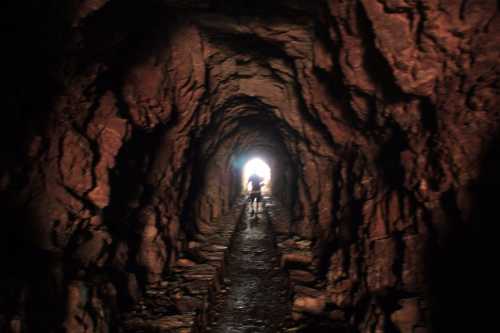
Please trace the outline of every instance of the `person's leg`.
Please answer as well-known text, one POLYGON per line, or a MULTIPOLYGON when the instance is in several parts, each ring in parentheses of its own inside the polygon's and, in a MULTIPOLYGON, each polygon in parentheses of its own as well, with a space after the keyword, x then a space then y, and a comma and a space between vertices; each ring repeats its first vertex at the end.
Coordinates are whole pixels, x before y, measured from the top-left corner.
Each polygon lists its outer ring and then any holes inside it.
POLYGON ((256 194, 252 193, 250 195, 250 206, 252 214, 254 212, 254 208, 253 203, 255 199, 255 195, 256 194))

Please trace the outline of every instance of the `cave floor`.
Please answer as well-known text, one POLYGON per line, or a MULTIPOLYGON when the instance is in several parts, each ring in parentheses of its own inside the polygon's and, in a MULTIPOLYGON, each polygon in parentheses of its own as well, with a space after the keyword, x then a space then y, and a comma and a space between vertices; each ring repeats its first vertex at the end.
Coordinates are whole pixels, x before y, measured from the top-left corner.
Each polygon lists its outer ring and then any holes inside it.
POLYGON ((279 332, 282 328, 290 311, 286 275, 279 267, 278 253, 275 244, 269 220, 265 212, 265 207, 255 214, 248 204, 234 234, 227 262, 227 267, 225 279, 228 286, 223 292, 219 294, 213 307, 214 319, 209 328, 210 331, 219 333, 228 332, 236 333, 241 332, 255 333, 264 332, 279 332))

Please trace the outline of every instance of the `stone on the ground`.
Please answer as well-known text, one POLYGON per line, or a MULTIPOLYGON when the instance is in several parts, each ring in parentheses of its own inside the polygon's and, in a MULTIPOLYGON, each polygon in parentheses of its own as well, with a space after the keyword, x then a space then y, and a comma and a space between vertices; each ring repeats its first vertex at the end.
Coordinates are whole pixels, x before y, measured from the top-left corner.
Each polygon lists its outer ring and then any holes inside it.
POLYGON ((303 296, 295 298, 293 305, 293 311, 298 312, 304 312, 312 314, 321 314, 325 307, 327 299, 325 295, 321 295, 323 296, 315 297, 303 296))
POLYGON ((291 281, 296 283, 308 285, 313 285, 316 281, 316 276, 312 273, 308 271, 295 269, 294 269, 287 271, 289 272, 289 276, 291 281))

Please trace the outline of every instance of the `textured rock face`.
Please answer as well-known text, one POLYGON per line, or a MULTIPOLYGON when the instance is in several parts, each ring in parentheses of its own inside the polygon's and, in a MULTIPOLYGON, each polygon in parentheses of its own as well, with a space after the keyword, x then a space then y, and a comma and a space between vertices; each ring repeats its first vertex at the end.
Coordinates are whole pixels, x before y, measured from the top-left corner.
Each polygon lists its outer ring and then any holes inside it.
POLYGON ((0 330, 8 326, 12 332, 65 329, 70 332, 101 332, 114 325, 120 307, 136 298, 142 285, 158 283, 191 242, 210 232, 241 192, 241 167, 244 160, 258 153, 271 165, 273 194, 290 210, 289 234, 312 241, 312 272, 296 271, 295 276, 319 282, 321 302, 310 295, 296 301, 298 307, 346 324, 361 332, 406 332, 443 331, 473 323, 476 317, 451 299, 459 287, 468 306, 480 301, 472 286, 483 268, 478 262, 487 213, 496 211, 488 191, 499 183, 498 170, 500 19, 496 1, 286 1, 225 4, 218 1, 142 1, 73 1, 53 12, 38 4, 11 4, 9 24, 20 29, 8 40, 14 44, 7 54, 20 71, 9 70, 8 115, 2 128, 5 163, 1 166, 0 189, 6 217, 1 258, 9 269, 1 273, 0 330), (29 11, 30 23, 16 22, 14 14, 29 11), (459 326, 453 318, 468 314, 459 326), (26 59, 34 50, 38 57, 26 59), (33 82, 22 82, 30 74, 33 82))

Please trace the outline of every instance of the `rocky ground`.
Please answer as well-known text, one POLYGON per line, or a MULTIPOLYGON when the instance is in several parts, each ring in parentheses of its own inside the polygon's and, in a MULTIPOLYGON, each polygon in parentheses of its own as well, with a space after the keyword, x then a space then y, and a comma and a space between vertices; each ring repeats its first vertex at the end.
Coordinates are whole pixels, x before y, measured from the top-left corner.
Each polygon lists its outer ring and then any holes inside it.
POLYGON ((286 274, 279 268, 279 257, 270 223, 267 216, 261 208, 256 213, 248 206, 244 215, 238 226, 233 240, 228 259, 227 272, 225 280, 228 284, 225 292, 220 294, 214 307, 215 321, 208 331, 220 333, 264 333, 278 332, 283 328, 290 311, 286 274))
POLYGON ((224 215, 206 238, 199 242, 191 242, 189 248, 177 262, 172 272, 164 276, 162 281, 148 286, 144 294, 132 309, 123 315, 120 332, 131 333, 153 332, 158 333, 179 333, 204 332, 210 320, 209 307, 215 300, 215 296, 221 293, 223 286, 223 277, 226 270, 225 259, 228 255, 228 248, 237 224, 241 217, 244 201, 240 200, 230 212, 224 215))
MULTIPOLYGON (((291 297, 288 276, 285 271, 281 254, 282 244, 277 245, 273 227, 279 224, 273 217, 280 217, 279 210, 268 196, 263 206, 256 211, 242 200, 232 210, 222 218, 218 226, 203 243, 192 244, 191 251, 186 252, 184 258, 179 259, 173 273, 163 278, 161 282, 149 286, 142 297, 132 309, 123 316, 122 332, 130 333, 155 332, 168 333, 195 332, 244 333, 298 331, 301 326, 292 321, 291 310, 291 297)), ((285 244, 290 244, 294 240, 290 240, 285 244)))

